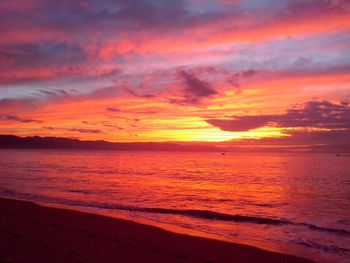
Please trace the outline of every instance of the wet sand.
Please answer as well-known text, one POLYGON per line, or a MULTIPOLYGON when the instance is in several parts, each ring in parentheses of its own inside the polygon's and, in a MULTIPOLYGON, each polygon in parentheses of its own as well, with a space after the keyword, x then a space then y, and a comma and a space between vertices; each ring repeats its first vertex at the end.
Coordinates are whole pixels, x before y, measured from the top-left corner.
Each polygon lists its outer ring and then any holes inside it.
POLYGON ((308 260, 289 255, 271 252, 250 246, 174 233, 155 227, 124 220, 59 208, 43 207, 30 202, 0 198, 0 262, 143 262, 259 262, 312 262, 308 260))

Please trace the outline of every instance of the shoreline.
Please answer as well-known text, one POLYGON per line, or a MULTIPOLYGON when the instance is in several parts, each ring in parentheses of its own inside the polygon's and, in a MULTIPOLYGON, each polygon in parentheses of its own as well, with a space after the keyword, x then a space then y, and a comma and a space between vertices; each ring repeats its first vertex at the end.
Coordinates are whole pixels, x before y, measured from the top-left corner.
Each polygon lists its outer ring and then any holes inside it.
POLYGON ((265 250, 252 246, 193 236, 171 232, 154 226, 146 225, 123 219, 120 219, 63 208, 47 207, 39 205, 33 202, 4 198, 0 198, 0 262, 117 262, 259 262, 313 262, 310 260, 290 255, 265 250))

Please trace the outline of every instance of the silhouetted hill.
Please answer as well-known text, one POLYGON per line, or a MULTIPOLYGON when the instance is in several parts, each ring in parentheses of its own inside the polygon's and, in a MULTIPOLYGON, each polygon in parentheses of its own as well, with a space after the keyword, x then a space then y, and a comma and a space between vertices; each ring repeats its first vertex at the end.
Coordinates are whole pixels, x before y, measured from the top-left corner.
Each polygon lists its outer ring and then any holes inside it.
POLYGON ((10 135, 0 135, 0 148, 11 149, 65 149, 96 150, 136 151, 197 151, 195 152, 204 151, 223 151, 219 147, 200 145, 190 145, 171 143, 157 143, 153 142, 137 143, 125 143, 101 141, 82 141, 75 139, 52 137, 41 137, 37 136, 29 137, 22 137, 10 135))

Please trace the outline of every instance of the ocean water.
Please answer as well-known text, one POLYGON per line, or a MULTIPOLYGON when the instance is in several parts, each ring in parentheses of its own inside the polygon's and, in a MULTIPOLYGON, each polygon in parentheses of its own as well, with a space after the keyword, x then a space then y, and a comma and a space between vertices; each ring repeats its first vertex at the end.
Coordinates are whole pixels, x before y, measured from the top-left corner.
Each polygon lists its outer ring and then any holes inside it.
POLYGON ((242 154, 163 152, 113 152, 91 151, 35 150, 0 150, 0 196, 34 201, 54 205, 62 205, 91 212, 130 219, 139 222, 144 222, 173 230, 258 246, 272 250, 310 257, 320 262, 350 262, 350 157, 330 154, 242 154))

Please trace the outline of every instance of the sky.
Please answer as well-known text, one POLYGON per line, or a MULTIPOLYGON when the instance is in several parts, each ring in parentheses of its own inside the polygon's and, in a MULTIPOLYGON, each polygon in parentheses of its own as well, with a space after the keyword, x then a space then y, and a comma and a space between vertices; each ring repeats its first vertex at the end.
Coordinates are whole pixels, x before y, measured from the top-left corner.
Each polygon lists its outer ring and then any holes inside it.
POLYGON ((0 1, 0 134, 52 136, 75 138, 86 140, 102 140, 126 142, 163 141, 229 142, 269 145, 277 144, 305 146, 336 145, 350 144, 350 1, 334 0, 231 0, 83 0, 79 1, 57 0, 0 1))

